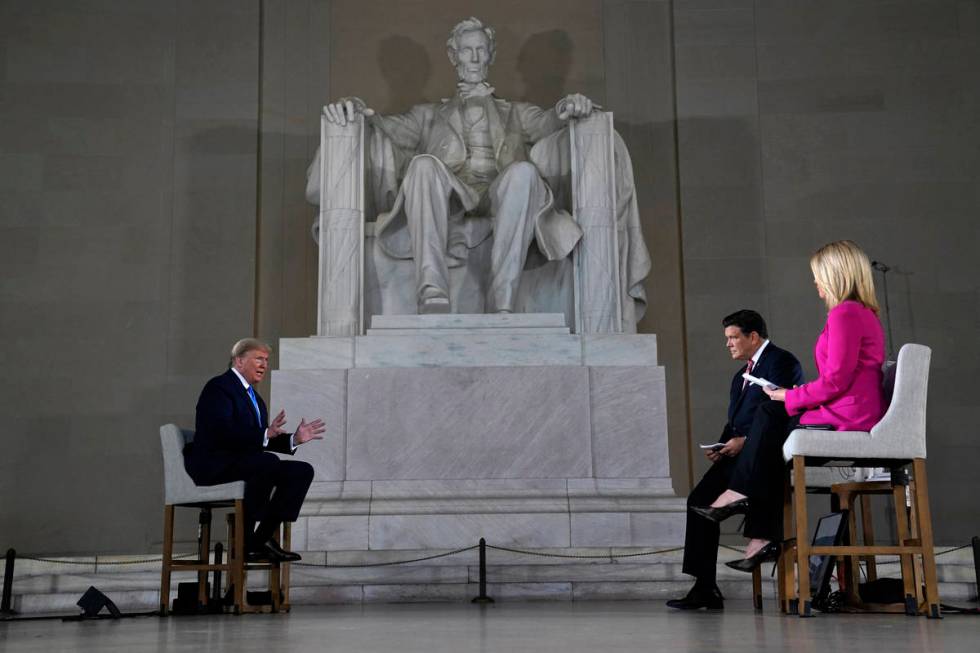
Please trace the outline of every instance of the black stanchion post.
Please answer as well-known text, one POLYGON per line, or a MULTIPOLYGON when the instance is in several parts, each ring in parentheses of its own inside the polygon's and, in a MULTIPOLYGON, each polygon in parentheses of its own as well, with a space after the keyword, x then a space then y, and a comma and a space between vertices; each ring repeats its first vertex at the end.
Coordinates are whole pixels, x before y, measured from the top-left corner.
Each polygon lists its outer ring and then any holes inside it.
POLYGON ((2 601, 0 601, 0 616, 12 616, 17 613, 11 608, 13 575, 16 556, 16 552, 12 547, 6 551, 4 575, 2 590, 2 601))
POLYGON ((473 598, 471 603, 482 604, 493 603, 494 599, 486 595, 486 542, 484 538, 480 538, 479 543, 479 595, 473 598))

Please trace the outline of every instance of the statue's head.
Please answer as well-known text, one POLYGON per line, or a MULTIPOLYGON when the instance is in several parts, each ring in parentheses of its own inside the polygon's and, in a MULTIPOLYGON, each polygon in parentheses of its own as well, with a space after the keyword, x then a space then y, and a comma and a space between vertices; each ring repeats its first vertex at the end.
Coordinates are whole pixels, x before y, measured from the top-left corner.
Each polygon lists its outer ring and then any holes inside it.
POLYGON ((447 53, 451 62, 456 68, 458 80, 470 83, 478 83, 487 80, 489 65, 493 62, 495 55, 495 40, 493 28, 486 26, 478 19, 473 16, 460 22, 453 28, 447 41, 447 53))

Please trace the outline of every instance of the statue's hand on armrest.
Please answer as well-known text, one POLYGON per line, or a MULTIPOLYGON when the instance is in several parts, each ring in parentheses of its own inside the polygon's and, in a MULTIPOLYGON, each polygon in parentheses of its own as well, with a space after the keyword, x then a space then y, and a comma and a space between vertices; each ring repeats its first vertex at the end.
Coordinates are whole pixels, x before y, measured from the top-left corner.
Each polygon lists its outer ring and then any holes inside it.
POLYGON ((603 108, 594 102, 589 98, 581 94, 574 93, 568 95, 557 103, 555 108, 559 119, 564 120, 575 118, 587 117, 595 110, 603 108))
POLYGON ((323 107, 323 114, 329 122, 342 126, 344 126, 349 122, 353 122, 358 114, 362 114, 365 116, 371 116, 375 114, 374 110, 368 108, 365 102, 359 98, 355 97, 346 97, 323 107))

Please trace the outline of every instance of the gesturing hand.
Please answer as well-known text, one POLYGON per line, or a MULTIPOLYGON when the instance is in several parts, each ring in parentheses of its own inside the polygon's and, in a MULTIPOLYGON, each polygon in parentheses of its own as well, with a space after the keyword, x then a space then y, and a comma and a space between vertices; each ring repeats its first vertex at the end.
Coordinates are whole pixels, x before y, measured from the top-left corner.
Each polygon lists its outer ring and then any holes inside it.
POLYGON ((318 418, 308 423, 305 422, 305 419, 301 421, 293 437, 293 444, 297 446, 314 439, 319 440, 323 439, 321 434, 325 433, 325 424, 322 419, 318 418))
POLYGON ((268 437, 272 439, 284 433, 284 426, 286 422, 285 410, 280 410, 280 411, 268 426, 267 433, 268 437))

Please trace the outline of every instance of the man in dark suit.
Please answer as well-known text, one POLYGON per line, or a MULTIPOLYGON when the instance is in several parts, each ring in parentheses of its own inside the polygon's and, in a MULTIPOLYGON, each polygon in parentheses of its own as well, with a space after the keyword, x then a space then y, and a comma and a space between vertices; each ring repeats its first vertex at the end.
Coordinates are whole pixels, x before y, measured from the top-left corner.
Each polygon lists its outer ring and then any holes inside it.
POLYGON ((295 521, 314 475, 313 467, 306 462, 282 460, 271 451, 291 455, 301 444, 320 438, 325 429, 321 418, 308 423, 302 420, 293 434, 284 432, 286 417, 283 410, 270 422, 265 402, 254 390, 254 385, 261 381, 268 367, 270 346, 258 340, 249 338, 238 341, 232 349, 229 370, 209 380, 202 391, 196 407, 196 431, 193 443, 185 449, 185 468, 197 485, 213 485, 244 480, 246 485, 243 503, 246 540, 245 545, 248 561, 293 561, 301 559, 298 554, 282 549, 272 537, 282 521, 295 521))
POLYGON ((803 382, 801 365, 794 355, 769 343, 766 325, 761 315, 751 310, 740 310, 724 318, 723 322, 726 344, 733 359, 747 362, 735 374, 731 384, 728 418, 718 442, 725 444, 719 449, 705 452, 712 465, 688 497, 688 505, 683 572, 696 577, 695 585, 684 598, 667 601, 669 607, 680 609, 723 609, 723 598, 716 584, 717 551, 720 537, 719 524, 694 513, 690 507, 707 505, 728 487, 736 459, 744 444, 759 405, 768 399, 760 386, 747 383, 742 376, 747 371, 787 389, 803 382))

